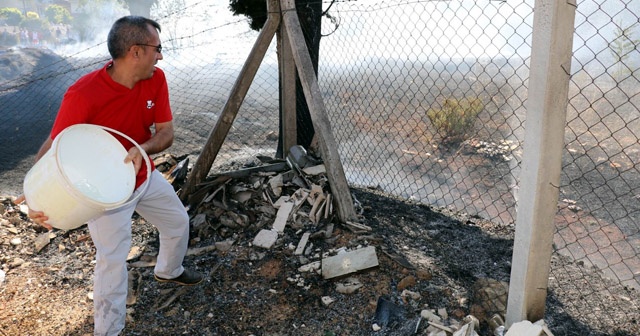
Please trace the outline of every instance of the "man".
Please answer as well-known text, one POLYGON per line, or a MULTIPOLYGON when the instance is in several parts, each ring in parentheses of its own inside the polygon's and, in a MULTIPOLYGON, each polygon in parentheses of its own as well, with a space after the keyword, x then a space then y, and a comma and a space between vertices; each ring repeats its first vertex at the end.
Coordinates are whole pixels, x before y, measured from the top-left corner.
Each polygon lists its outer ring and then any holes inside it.
MULTIPOLYGON (((96 249, 96 262, 94 276, 94 335, 117 335, 124 329, 126 313, 127 279, 126 258, 130 249, 131 239, 131 216, 136 211, 159 230, 160 247, 154 272, 155 280, 193 286, 202 281, 203 275, 185 269, 182 265, 188 243, 189 221, 188 214, 172 187, 155 168, 147 181, 147 170, 143 165, 143 155, 153 154, 163 151, 172 144, 174 136, 167 84, 164 72, 154 65, 163 58, 159 36, 160 26, 154 21, 140 16, 127 16, 116 20, 108 35, 108 49, 112 58, 103 68, 83 76, 66 91, 49 138, 43 144, 36 156, 36 160, 40 159, 51 146, 54 138, 68 126, 81 123, 96 124, 115 129, 129 136, 139 144, 146 153, 142 153, 125 139, 119 139, 129 152, 124 162, 133 162, 137 173, 135 193, 144 192, 137 202, 126 207, 111 211, 88 223, 89 230, 96 249), (139 186, 147 182, 146 190, 139 186), (156 130, 152 134, 151 125, 156 130)), ((29 216, 35 222, 51 230, 45 213, 30 210, 29 216)), ((15 202, 21 203, 25 198, 21 195, 15 202)))

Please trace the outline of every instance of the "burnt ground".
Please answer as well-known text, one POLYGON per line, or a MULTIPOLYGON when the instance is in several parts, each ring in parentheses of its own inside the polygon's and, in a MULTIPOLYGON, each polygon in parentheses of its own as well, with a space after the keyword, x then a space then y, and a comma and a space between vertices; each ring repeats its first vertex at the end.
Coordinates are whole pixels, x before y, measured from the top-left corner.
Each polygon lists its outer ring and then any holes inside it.
MULTIPOLYGON (((440 313, 441 324, 451 327, 460 326, 468 314, 481 320, 479 335, 492 335, 486 320, 495 313, 504 314, 504 286, 509 277, 514 229, 472 217, 399 200, 372 189, 352 189, 360 224, 368 226, 371 230, 356 230, 331 216, 312 223, 305 215, 311 206, 302 206, 270 249, 253 246, 253 239, 262 228, 269 228, 276 215, 263 195, 270 175, 263 173, 247 178, 210 179, 207 188, 200 188, 201 194, 216 196, 192 201, 191 216, 206 214, 206 221, 192 220, 191 253, 185 260, 185 266, 203 272, 207 278, 201 285, 186 287, 158 283, 153 279, 152 266, 158 247, 157 230, 140 218, 134 218, 132 251, 129 263, 132 298, 125 335, 429 335, 429 324, 419 316, 424 309, 440 313), (301 271, 301 267, 335 254, 339 250, 350 251, 374 245, 379 265, 337 278, 326 279, 316 272, 301 271), (293 254, 303 232, 311 232, 310 246, 302 256, 293 254), (251 199, 238 203, 230 196, 247 185, 261 186, 251 189, 251 199), (341 284, 354 289, 351 293, 339 290, 341 284), (374 323, 383 328, 373 331, 374 323)), ((0 262, 7 277, 0 286, 0 335, 85 335, 92 333, 92 303, 90 298, 95 250, 85 226, 74 230, 49 232, 32 223, 6 198, 2 203, 4 209, 0 231, 0 262), (36 241, 44 238, 48 243, 38 252, 36 241)), ((557 335, 633 335, 628 330, 638 330, 637 321, 617 321, 615 325, 593 328, 580 319, 580 314, 564 308, 564 303, 580 294, 554 287, 550 292, 546 321, 557 335)), ((588 302, 580 309, 627 310, 629 302, 623 299, 635 295, 624 288, 617 298, 610 298, 605 302, 588 302)), ((575 269, 581 280, 602 282, 601 278, 587 279, 580 265, 554 255, 552 263, 575 269)), ((282 192, 286 195, 299 188, 289 183, 282 192)), ((571 273, 554 281, 573 281, 571 273)))

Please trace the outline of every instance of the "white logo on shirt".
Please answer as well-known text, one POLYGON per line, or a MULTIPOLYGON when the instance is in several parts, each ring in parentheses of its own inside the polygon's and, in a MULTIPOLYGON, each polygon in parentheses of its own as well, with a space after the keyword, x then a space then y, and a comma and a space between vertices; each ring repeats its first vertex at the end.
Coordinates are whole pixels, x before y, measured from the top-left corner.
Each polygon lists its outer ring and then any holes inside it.
POLYGON ((150 109, 155 105, 152 100, 148 100, 147 103, 147 109, 150 109))

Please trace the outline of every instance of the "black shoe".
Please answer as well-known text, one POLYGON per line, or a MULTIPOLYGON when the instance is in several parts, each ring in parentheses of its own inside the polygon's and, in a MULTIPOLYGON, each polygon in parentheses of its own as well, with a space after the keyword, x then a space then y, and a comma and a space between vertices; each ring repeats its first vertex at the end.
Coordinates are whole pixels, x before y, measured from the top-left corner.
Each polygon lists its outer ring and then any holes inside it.
POLYGON ((188 286, 195 285, 203 281, 203 275, 197 272, 185 269, 181 275, 177 277, 172 279, 168 279, 162 278, 154 274, 155 279, 160 282, 170 282, 182 285, 188 286))

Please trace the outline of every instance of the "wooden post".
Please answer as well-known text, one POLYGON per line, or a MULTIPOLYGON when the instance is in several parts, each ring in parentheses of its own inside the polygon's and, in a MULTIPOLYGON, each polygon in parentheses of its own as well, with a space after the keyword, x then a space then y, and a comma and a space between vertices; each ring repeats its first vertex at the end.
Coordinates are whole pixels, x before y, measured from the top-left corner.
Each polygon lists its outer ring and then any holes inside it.
POLYGON ((312 120, 318 138, 323 161, 326 168, 327 174, 336 203, 339 219, 343 222, 356 219, 356 215, 351 195, 337 149, 338 148, 333 135, 311 59, 300 25, 295 7, 295 0, 283 0, 281 4, 282 18, 291 43, 291 48, 312 120))
POLYGON ((261 31, 231 91, 230 97, 225 104, 224 108, 213 129, 187 180, 180 193, 181 200, 185 202, 190 194, 194 191, 196 185, 202 182, 207 175, 228 133, 261 63, 268 48, 280 24, 281 18, 278 5, 278 0, 267 0, 268 17, 264 27, 261 31))
POLYGON ((296 97, 296 68, 293 57, 289 38, 284 25, 280 25, 277 35, 277 41, 278 57, 280 81, 281 85, 280 90, 280 100, 282 127, 280 131, 282 136, 282 149, 283 157, 286 157, 291 147, 297 144, 296 97))
POLYGON ((576 0, 535 0, 532 49, 525 129, 524 152, 517 209, 516 226, 506 320, 507 327, 522 320, 536 321, 544 317, 553 237, 555 230, 554 218, 557 212, 562 153, 564 148, 564 134, 571 64, 576 0))

